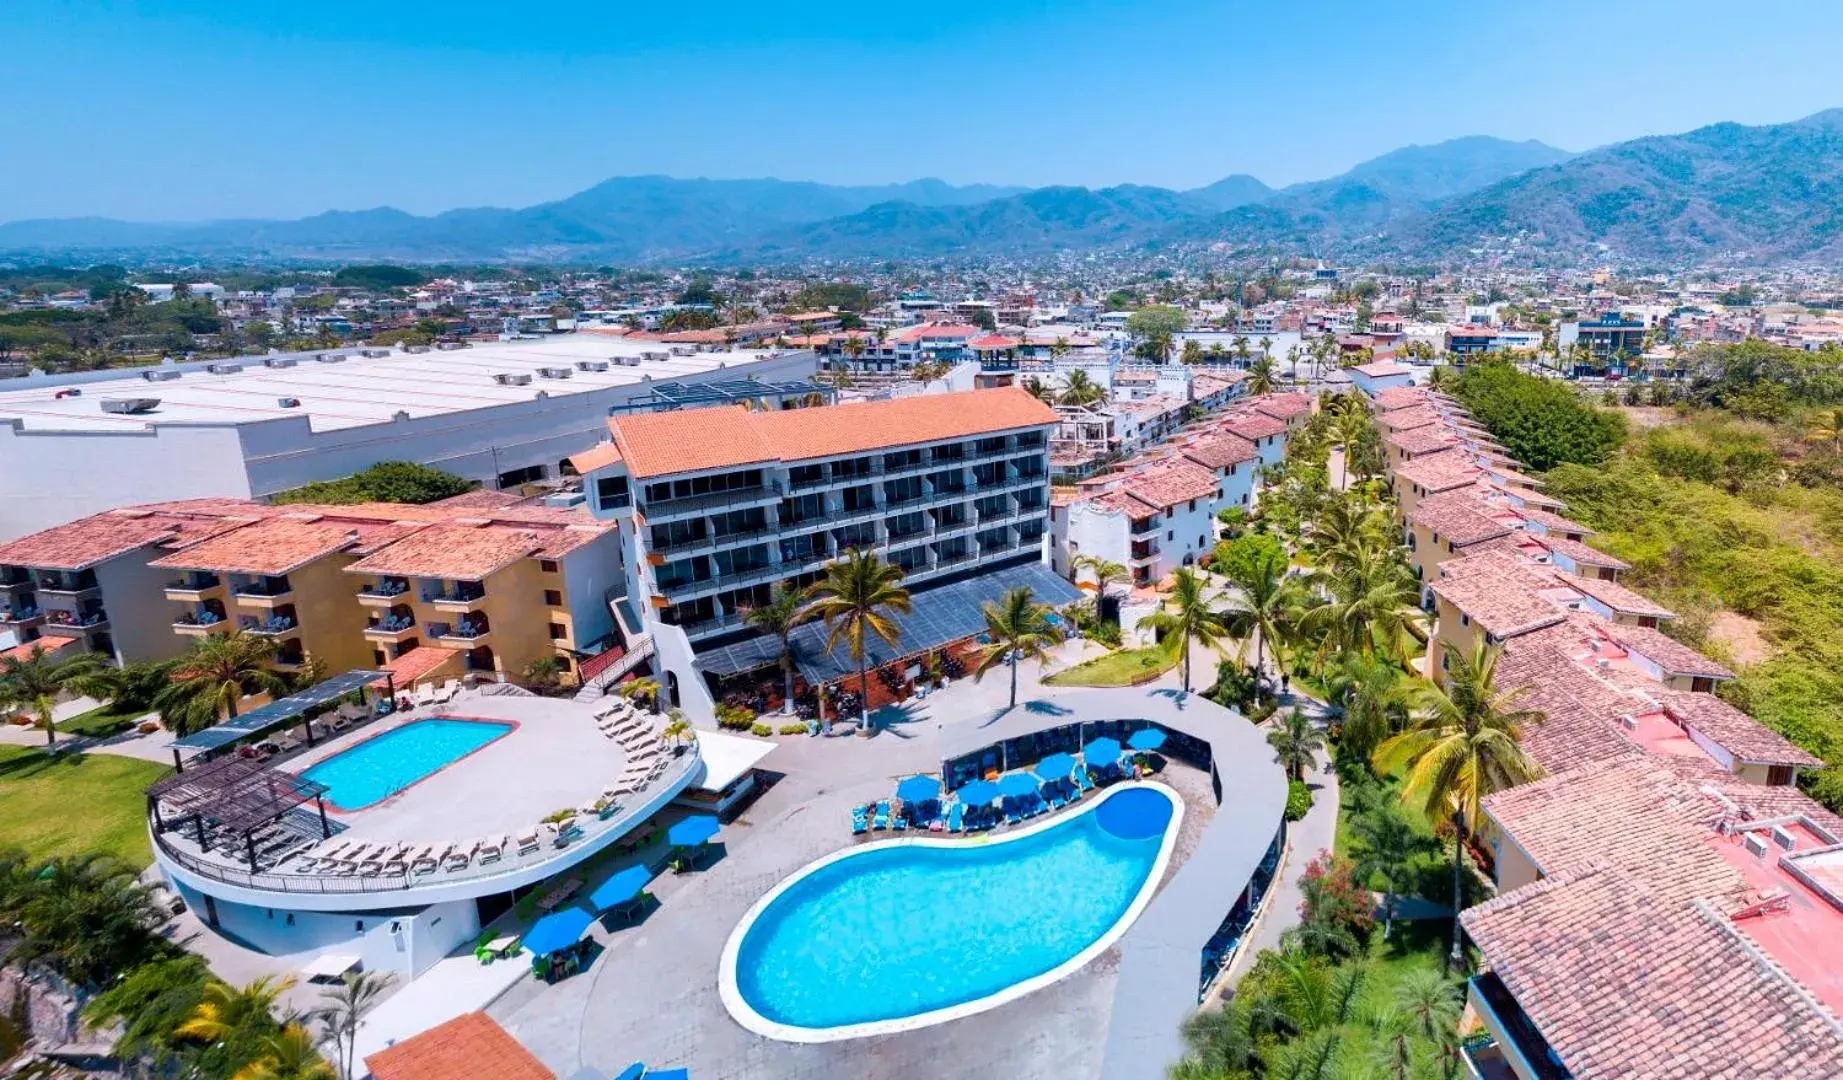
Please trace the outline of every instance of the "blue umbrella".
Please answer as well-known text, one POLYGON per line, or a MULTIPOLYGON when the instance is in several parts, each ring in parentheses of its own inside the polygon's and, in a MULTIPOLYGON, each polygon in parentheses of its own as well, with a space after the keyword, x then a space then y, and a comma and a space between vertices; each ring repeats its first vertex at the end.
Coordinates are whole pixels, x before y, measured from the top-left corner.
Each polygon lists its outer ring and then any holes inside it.
POLYGON ((643 1063, 635 1062, 616 1076, 612 1080, 641 1080, 646 1074, 646 1069, 643 1063))
POLYGON ((688 1080, 689 1070, 681 1068, 668 1070, 648 1070, 644 1076, 649 1080, 688 1080))
POLYGON ((1117 740, 1110 738, 1096 738, 1083 747, 1082 755, 1088 766, 1095 767, 1111 764, 1117 760, 1121 753, 1121 747, 1117 740))
POLYGON ((521 944, 536 957, 542 957, 576 944, 595 920, 594 914, 581 905, 572 905, 552 912, 540 918, 522 938, 521 944))
POLYGON ((896 792, 897 797, 907 803, 918 803, 938 798, 941 788, 941 782, 932 776, 916 775, 904 779, 897 785, 896 792))
POLYGON ((1055 781, 1068 780, 1076 764, 1073 756, 1067 753, 1058 752, 1047 756, 1040 761, 1034 771, 1036 776, 1047 781, 1055 781))
POLYGON ((1019 796, 1036 794, 1038 790, 1038 781, 1032 776, 1022 773, 1007 773, 1000 778, 997 785, 1000 793, 1007 796, 1019 796))
POLYGON ((1129 746, 1135 750, 1146 751, 1153 751, 1159 749, 1166 740, 1166 734, 1163 730, 1155 728, 1145 728, 1134 733, 1129 740, 1129 746))
POLYGON ((707 814, 689 816, 674 824, 667 831, 668 842, 675 847, 690 847, 706 843, 716 835, 720 828, 720 822, 716 816, 707 814))
POLYGON ((600 912, 632 900, 641 893, 652 880, 652 871, 644 865, 636 865, 616 872, 589 894, 588 900, 591 907, 600 912))
POLYGON ((972 781, 960 788, 957 793, 959 800, 966 805, 988 805, 1002 795, 998 784, 982 779, 972 781))

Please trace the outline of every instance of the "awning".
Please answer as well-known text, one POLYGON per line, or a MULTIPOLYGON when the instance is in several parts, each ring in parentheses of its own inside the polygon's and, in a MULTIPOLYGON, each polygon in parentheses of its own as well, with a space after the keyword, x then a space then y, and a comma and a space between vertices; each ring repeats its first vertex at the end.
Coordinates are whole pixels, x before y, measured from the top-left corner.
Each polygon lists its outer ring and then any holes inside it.
POLYGON ((1047 781, 1068 780, 1073 772, 1075 765, 1075 759, 1067 753, 1057 752, 1047 756, 1040 761, 1034 770, 1035 775, 1047 781))
POLYGON ((1112 764, 1121 756, 1121 747, 1117 740, 1103 737, 1092 740, 1083 747, 1082 754, 1085 763, 1091 767, 1112 764))
POLYGON ((311 982, 323 979, 337 979, 358 966, 361 958, 355 955, 339 953, 322 953, 301 968, 301 974, 306 981, 311 982))
MULTIPOLYGON (((917 590, 911 596, 912 612, 890 616, 900 632, 894 648, 873 637, 866 647, 866 664, 872 668, 979 634, 985 630, 983 603, 998 601, 1010 588, 1029 587, 1036 601, 1058 607, 1082 598, 1081 591, 1041 563, 1034 562, 1000 569, 937 587, 917 590)), ((822 622, 802 624, 791 636, 796 666, 810 684, 829 683, 856 674, 858 668, 842 645, 834 655, 826 652, 827 629, 822 622)), ((696 659, 697 668, 711 675, 726 676, 760 669, 778 663, 782 651, 777 637, 761 636, 701 653, 696 659)))
POLYGON ((419 680, 431 675, 450 662, 456 660, 460 654, 458 650, 442 646, 425 644, 401 654, 387 662, 381 670, 390 674, 397 690, 407 690, 419 680))
POLYGON ((1023 796, 1037 793, 1039 789, 1038 781, 1030 775, 1022 773, 1007 773, 999 778, 997 784, 1000 794, 1008 796, 1023 796))
POLYGON ((698 731, 697 736, 698 751, 704 767, 703 776, 694 783, 699 790, 720 793, 767 757, 779 745, 771 741, 716 731, 698 731))
POLYGON ((898 798, 907 803, 918 803, 938 798, 942 787, 941 782, 935 777, 924 775, 914 775, 899 782, 895 790, 898 798))
POLYGON ((177 739, 170 745, 177 750, 204 751, 221 747, 287 722, 310 710, 333 702, 378 680, 381 673, 370 670, 355 670, 329 678, 303 691, 252 710, 226 722, 177 739))

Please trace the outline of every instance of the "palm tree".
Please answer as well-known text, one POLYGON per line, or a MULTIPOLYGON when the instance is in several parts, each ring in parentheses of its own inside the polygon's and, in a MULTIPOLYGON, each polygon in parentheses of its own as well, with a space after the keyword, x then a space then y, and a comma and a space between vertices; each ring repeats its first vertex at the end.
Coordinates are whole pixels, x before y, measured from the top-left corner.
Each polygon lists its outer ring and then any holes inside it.
POLYGON ((644 703, 649 710, 656 711, 662 686, 658 678, 642 677, 629 680, 618 686, 617 693, 628 702, 644 703))
POLYGON ((393 980, 395 975, 385 972, 349 972, 344 975, 340 984, 324 991, 321 996, 322 1005, 315 1014, 332 1036, 340 1080, 353 1080, 356 1061, 356 1032, 363 1014, 374 1004, 393 980))
POLYGON ((661 737, 673 743, 676 748, 687 741, 695 741, 697 731, 680 710, 674 709, 668 713, 668 722, 661 732, 661 737))
POLYGON ((1280 656, 1280 647, 1289 608, 1293 601, 1293 590, 1288 587, 1288 563, 1284 550, 1269 550, 1261 553, 1251 562, 1231 566, 1226 573, 1240 595, 1230 601, 1223 614, 1225 625, 1230 635, 1244 642, 1250 637, 1255 637, 1256 653, 1254 665, 1256 700, 1258 704, 1264 648, 1271 642, 1277 660, 1284 664, 1280 656))
POLYGON ((1034 397, 1047 404, 1056 404, 1056 395, 1041 378, 1033 375, 1023 381, 1023 388, 1034 397))
POLYGON ((873 550, 854 549, 828 566, 826 576, 811 586, 803 618, 820 618, 828 628, 827 653, 833 652, 843 642, 860 675, 861 733, 869 735, 867 649, 873 636, 894 648, 900 636, 900 628, 891 616, 912 611, 909 592, 902 584, 903 568, 883 561, 873 550))
POLYGON ((1804 437, 1807 442, 1828 443, 1831 450, 1835 451, 1843 449, 1843 407, 1815 411, 1806 420, 1804 437))
POLYGON ((1461 1004, 1458 989, 1450 979, 1430 968, 1415 968, 1403 974, 1396 983, 1393 1003, 1396 1010, 1422 1038, 1437 1040, 1456 1032, 1461 1013, 1461 1004))
POLYGON ((1085 369, 1079 367, 1067 374, 1060 398, 1061 404, 1072 406, 1086 406, 1104 401, 1107 395, 1105 389, 1094 381, 1085 369))
POLYGON ((239 631, 208 635, 198 639, 175 664, 171 683, 155 703, 170 728, 182 734, 215 724, 221 717, 236 718, 238 701, 245 695, 260 692, 275 694, 286 690, 287 681, 267 666, 276 652, 273 640, 239 631))
MULTIPOLYGON (((282 1026, 280 1031, 261 1040, 260 1056, 234 1073, 230 1080, 335 1080, 335 1069, 318 1054, 312 1033, 301 1023, 291 1022, 282 1026)), ((349 1069, 340 1076, 350 1077, 349 1069)))
POLYGON ((190 1017, 177 1028, 176 1035, 208 1042, 220 1042, 266 1029, 274 1023, 274 1009, 282 994, 292 988, 294 981, 291 977, 278 979, 271 976, 262 976, 240 988, 215 979, 205 987, 202 998, 190 1017))
POLYGON ((1050 358, 1055 361, 1066 355, 1070 350, 1070 344, 1065 336, 1058 335, 1052 342, 1049 348, 1050 358))
POLYGON ((1267 735, 1267 741, 1274 750, 1277 758, 1291 780, 1303 781, 1306 767, 1313 763, 1315 754, 1325 746, 1325 734, 1297 708, 1289 711, 1267 735))
MULTIPOLYGON (((1348 480, 1350 457, 1358 446, 1375 433, 1373 423, 1366 409, 1360 404, 1351 404, 1340 407, 1334 416, 1332 426, 1333 437, 1343 449, 1343 459, 1339 487, 1346 487, 1348 480)), ((1339 398, 1340 402, 1355 401, 1355 395, 1345 395, 1339 398)))
POLYGON ((1096 590, 1095 608, 1098 619, 1106 592, 1110 585, 1130 580, 1130 571, 1122 564, 1093 555, 1082 555, 1071 561, 1071 570, 1077 573, 1085 569, 1094 575, 1096 590))
POLYGON ((86 653, 59 662, 43 649, 30 653, 24 660, 11 654, 0 658, 0 710, 30 710, 36 725, 45 732, 48 750, 56 750, 56 734, 53 714, 57 699, 67 692, 86 692, 93 687, 106 694, 108 668, 98 654, 86 653))
POLYGON ((1248 394, 1256 396, 1270 394, 1276 389, 1276 380, 1277 364, 1271 356, 1263 354, 1249 366, 1248 394))
POLYGON ((1362 653, 1344 653, 1330 670, 1326 682, 1330 700, 1341 712, 1340 745, 1350 754, 1367 759, 1381 742, 1392 735, 1406 718, 1409 699, 1402 670, 1393 662, 1362 653))
POLYGON ((1160 635, 1168 647, 1177 649, 1181 663, 1183 691, 1188 694, 1191 688, 1191 644, 1193 640, 1212 648, 1218 647, 1222 638, 1230 635, 1230 628, 1222 614, 1212 609, 1204 595, 1206 579, 1187 566, 1174 571, 1171 599, 1138 622, 1139 628, 1149 628, 1160 635))
POLYGON ((1309 632, 1323 632, 1322 655, 1338 650, 1374 653, 1380 648, 1387 656, 1403 656, 1409 639, 1425 614, 1419 607, 1420 584, 1395 548, 1376 545, 1361 545, 1340 552, 1338 565, 1313 573, 1311 581, 1326 591, 1325 601, 1304 613, 1301 628, 1309 632))
MULTIPOLYGON (((96 989, 148 956, 149 928, 160 921, 148 887, 138 881, 138 869, 107 855, 87 854, 54 859, 42 865, 30 865, 30 880, 10 882, 9 922, 24 928, 13 955, 18 961, 42 961, 68 981, 87 989, 96 989)), ((7 876, 15 878, 27 864, 12 862, 7 876)))
POLYGON ((1481 821, 1481 803, 1487 795, 1535 779, 1542 771, 1518 743, 1522 727, 1543 720, 1540 712, 1512 708, 1514 693, 1497 692, 1493 679, 1502 648, 1481 645, 1471 658, 1454 652, 1445 681, 1422 689, 1419 712, 1409 729, 1381 743, 1373 758, 1378 771, 1391 775, 1406 772, 1402 801, 1419 809, 1431 823, 1450 816, 1454 826, 1453 928, 1450 962, 1458 960, 1461 856, 1467 824, 1481 821))
POLYGON ((1026 657, 1043 662, 1049 659, 1048 648, 1056 639, 1048 619, 1051 609, 1049 605, 1036 602, 1030 588, 1021 586, 1007 591, 999 602, 985 602, 982 608, 990 643, 981 647, 979 661, 974 671, 974 682, 979 682, 988 670, 1002 663, 1010 668, 1010 709, 1017 705, 1017 676, 1019 660, 1026 657))
POLYGON ((746 610, 744 620, 747 625, 778 638, 781 646, 780 664, 784 678, 784 693, 783 712, 792 712, 794 705, 794 689, 795 665, 791 647, 791 635, 803 620, 805 600, 803 594, 784 585, 775 586, 768 603, 746 610))

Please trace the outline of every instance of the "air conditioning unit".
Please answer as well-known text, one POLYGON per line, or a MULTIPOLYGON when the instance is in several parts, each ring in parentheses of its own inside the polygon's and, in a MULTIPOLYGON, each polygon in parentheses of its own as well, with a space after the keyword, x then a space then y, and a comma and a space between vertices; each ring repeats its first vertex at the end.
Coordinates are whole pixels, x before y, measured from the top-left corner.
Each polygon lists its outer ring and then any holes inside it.
POLYGON ((586 372, 607 372, 610 368, 609 362, 600 360, 586 360, 576 362, 576 369, 586 372))
MULTIPOLYGON (((316 361, 325 364, 335 364, 343 362, 346 358, 346 354, 328 353, 322 353, 315 356, 316 361)), ((368 350, 366 355, 370 355, 368 350)))
POLYGON ((696 355, 697 351, 696 347, 685 345, 675 345, 670 348, 670 355, 683 357, 696 355))
POLYGON ((1768 851, 1768 843, 1758 832, 1748 832, 1743 839, 1743 845, 1746 850, 1757 858, 1763 859, 1768 851))
POLYGON ((631 356, 618 358, 617 362, 625 366, 639 366, 642 361, 641 357, 631 356))
POLYGON ((538 375, 546 379, 560 380, 571 378, 575 372, 575 368, 567 367, 541 367, 537 369, 538 375))
POLYGON ((150 382, 171 381, 179 379, 183 373, 179 370, 170 368, 156 368, 143 371, 142 376, 145 380, 150 382))
POLYGON ((103 399, 100 404, 102 412, 123 415, 137 415, 151 412, 160 405, 161 399, 153 398, 124 398, 120 399, 103 399))
POLYGON ((471 348, 472 344, 469 342, 440 342, 436 344, 436 348, 441 351, 453 351, 471 348))
POLYGON ((529 385, 534 377, 528 373, 498 373, 493 376, 495 382, 501 385, 514 386, 520 386, 529 385))
POLYGON ((207 364, 207 371, 213 374, 234 374, 244 370, 243 365, 238 363, 224 362, 207 364))
POLYGON ((408 345, 404 347, 404 352, 412 354, 422 354, 432 351, 431 346, 427 345, 408 345))
POLYGON ((360 355, 369 358, 384 358, 390 356, 390 350, 387 348, 368 348, 361 350, 360 355))
POLYGON ((1776 845, 1785 850, 1793 850, 1796 846, 1796 839, 1793 834, 1782 825, 1775 825, 1771 831, 1771 838, 1776 845))
POLYGON ((564 509, 569 509, 584 505, 586 501, 586 494, 581 491, 563 491, 544 496, 540 501, 543 506, 551 508, 564 509))
POLYGON ((641 353, 641 359, 648 361, 663 361, 668 359, 670 354, 664 351, 658 350, 646 350, 641 353))
POLYGON ((273 356, 264 359, 265 366, 274 369, 283 369, 296 367, 299 359, 295 357, 273 356))
POLYGON ((301 403, 300 399, 295 397, 281 397, 277 399, 278 407, 285 409, 291 409, 300 407, 301 403))
POLYGON ((1627 714, 1622 716, 1620 721, 1623 727, 1629 731, 1635 731, 1638 725, 1637 718, 1633 715, 1627 714))

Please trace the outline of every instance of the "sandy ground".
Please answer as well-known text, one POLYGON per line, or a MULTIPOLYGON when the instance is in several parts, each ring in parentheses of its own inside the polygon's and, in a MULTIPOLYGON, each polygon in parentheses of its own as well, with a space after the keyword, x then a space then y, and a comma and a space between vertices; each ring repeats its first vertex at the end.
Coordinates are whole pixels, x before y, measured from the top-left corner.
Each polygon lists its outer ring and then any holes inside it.
POLYGON ((1745 665, 1763 662, 1772 656, 1772 647, 1766 639, 1760 623, 1734 612, 1723 611, 1713 617, 1709 631, 1710 638, 1721 645, 1736 664, 1745 665))

